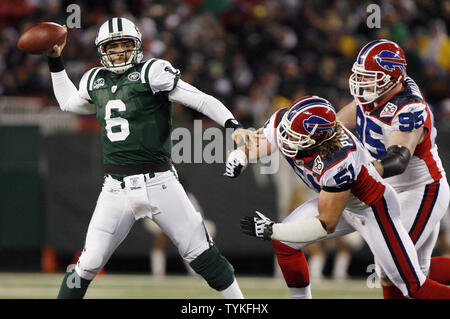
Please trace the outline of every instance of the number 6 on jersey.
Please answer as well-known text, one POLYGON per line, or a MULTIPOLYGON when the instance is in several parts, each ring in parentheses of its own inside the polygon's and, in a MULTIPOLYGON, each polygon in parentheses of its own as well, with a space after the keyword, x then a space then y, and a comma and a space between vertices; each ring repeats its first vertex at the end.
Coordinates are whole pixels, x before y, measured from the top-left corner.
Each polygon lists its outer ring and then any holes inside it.
POLYGON ((108 138, 113 142, 122 141, 126 139, 130 133, 129 128, 129 124, 127 120, 121 117, 117 117, 111 118, 111 112, 114 108, 122 112, 126 110, 126 106, 124 102, 120 100, 109 100, 105 107, 105 117, 106 125, 105 130, 106 128, 108 138), (115 129, 113 133, 112 128, 120 125, 120 130, 115 129))

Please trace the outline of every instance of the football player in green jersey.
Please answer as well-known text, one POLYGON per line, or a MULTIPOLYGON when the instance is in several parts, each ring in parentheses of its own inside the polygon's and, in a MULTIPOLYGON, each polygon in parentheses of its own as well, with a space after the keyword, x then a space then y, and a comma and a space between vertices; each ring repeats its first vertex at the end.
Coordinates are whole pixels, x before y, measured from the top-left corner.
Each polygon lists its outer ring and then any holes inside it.
POLYGON ((180 72, 167 61, 159 59, 143 60, 143 49, 140 32, 133 22, 125 18, 115 17, 105 22, 100 28, 95 42, 102 65, 86 72, 80 82, 78 91, 67 75, 62 62, 61 53, 65 45, 55 46, 47 54, 55 96, 62 110, 80 114, 95 114, 102 128, 102 144, 105 173, 105 181, 89 226, 84 249, 75 267, 65 275, 57 298, 83 298, 90 283, 125 238, 136 220, 147 216, 155 221, 174 243, 180 254, 209 284, 226 298, 243 298, 231 264, 222 256, 205 229, 201 215, 194 209, 177 177, 170 160, 171 154, 172 102, 177 102, 201 112, 223 126, 236 129, 240 126, 228 109, 217 99, 202 92, 180 79, 180 72))

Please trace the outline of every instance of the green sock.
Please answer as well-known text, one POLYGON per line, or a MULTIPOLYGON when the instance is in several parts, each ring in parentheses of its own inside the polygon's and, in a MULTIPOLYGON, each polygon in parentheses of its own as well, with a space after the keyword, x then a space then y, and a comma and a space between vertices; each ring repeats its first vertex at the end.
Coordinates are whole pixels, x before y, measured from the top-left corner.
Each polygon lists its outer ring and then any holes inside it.
POLYGON ((222 256, 216 246, 212 246, 201 254, 194 260, 190 264, 192 268, 206 280, 210 287, 219 291, 221 291, 229 287, 233 283, 235 279, 234 274, 234 268, 227 260, 224 256, 222 256))
POLYGON ((82 299, 84 296, 91 281, 80 277, 75 271, 75 267, 66 274, 61 285, 60 290, 58 294, 57 299, 82 299))

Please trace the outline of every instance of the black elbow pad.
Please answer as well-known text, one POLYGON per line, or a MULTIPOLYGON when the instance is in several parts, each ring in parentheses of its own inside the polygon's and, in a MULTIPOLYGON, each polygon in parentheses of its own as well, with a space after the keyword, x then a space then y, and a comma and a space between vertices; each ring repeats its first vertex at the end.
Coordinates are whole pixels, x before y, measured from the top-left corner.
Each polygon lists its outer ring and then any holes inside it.
POLYGON ((411 154, 408 148, 398 145, 393 145, 388 147, 386 155, 379 161, 383 167, 383 178, 387 178, 393 176, 401 174, 405 171, 411 157, 411 154))

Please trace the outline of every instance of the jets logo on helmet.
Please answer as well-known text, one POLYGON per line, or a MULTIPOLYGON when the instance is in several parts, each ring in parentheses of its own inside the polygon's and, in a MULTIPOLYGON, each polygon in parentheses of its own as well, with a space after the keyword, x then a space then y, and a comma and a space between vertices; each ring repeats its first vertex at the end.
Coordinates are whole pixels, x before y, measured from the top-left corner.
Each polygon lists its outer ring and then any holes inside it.
POLYGON ((393 71, 397 67, 401 69, 402 71, 406 71, 405 70, 406 61, 397 54, 393 52, 384 50, 377 55, 376 54, 375 60, 382 68, 388 71, 393 71))
POLYGON ((292 157, 296 155, 299 150, 303 150, 318 146, 335 136, 336 118, 336 114, 333 106, 325 99, 315 96, 307 96, 296 101, 284 115, 277 129, 277 141, 281 152, 286 156, 292 157))
POLYGON ((103 66, 110 71, 119 74, 121 74, 125 72, 134 65, 138 64, 143 58, 143 49, 141 33, 135 24, 126 18, 114 17, 105 22, 100 28, 97 36, 95 42, 100 60, 103 66), (130 40, 134 42, 134 47, 127 61, 119 64, 114 64, 106 52, 106 45, 114 41, 119 41, 122 40, 130 40))
POLYGON ((349 80, 350 93, 362 104, 372 103, 382 95, 394 88, 397 84, 404 80, 406 76, 406 60, 403 50, 394 42, 382 39, 373 41, 364 46, 359 53, 357 58, 352 68, 352 74, 349 80))

